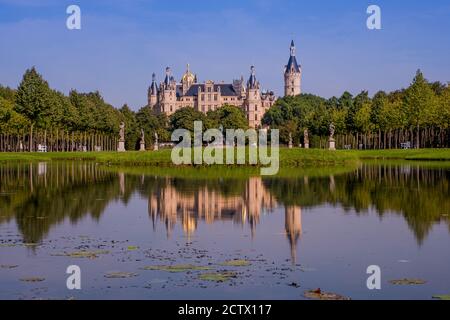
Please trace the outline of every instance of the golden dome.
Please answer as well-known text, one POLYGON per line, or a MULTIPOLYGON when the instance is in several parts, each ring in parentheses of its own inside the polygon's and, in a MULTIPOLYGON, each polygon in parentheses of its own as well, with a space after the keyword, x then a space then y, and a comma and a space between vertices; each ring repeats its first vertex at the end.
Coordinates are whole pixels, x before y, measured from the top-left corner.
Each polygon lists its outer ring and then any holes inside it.
POLYGON ((195 76, 194 74, 190 72, 190 67, 188 63, 187 65, 187 69, 185 73, 182 78, 182 82, 185 83, 194 83, 195 81, 195 76))

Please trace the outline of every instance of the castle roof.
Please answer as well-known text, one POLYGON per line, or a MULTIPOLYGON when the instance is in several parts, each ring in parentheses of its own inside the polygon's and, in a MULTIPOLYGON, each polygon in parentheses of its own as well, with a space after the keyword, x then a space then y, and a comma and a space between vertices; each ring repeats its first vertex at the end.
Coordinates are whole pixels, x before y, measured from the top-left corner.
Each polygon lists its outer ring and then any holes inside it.
MULTIPOLYGON (((204 92, 206 91, 205 86, 205 84, 195 84, 191 86, 190 87, 187 92, 183 95, 182 87, 181 85, 177 85, 177 97, 186 96, 197 97, 195 96, 198 96, 199 87, 203 93, 204 92)), ((217 92, 220 87, 220 92, 222 96, 239 96, 239 95, 235 90, 233 84, 214 84, 214 92, 217 92)))
POLYGON ((158 91, 158 90, 155 77, 156 77, 154 73, 153 72, 152 79, 152 83, 150 89, 152 95, 157 95, 158 91))
POLYGON ((296 59, 295 55, 291 55, 290 58, 286 67, 286 71, 288 72, 293 69, 296 72, 300 72, 300 69, 296 59))
POLYGON ((292 70, 295 72, 299 73, 300 71, 300 69, 296 59, 295 50, 295 45, 293 40, 291 41, 290 50, 290 57, 288 63, 286 67, 286 72, 290 72, 292 70))
POLYGON ((251 74, 247 83, 247 86, 250 88, 256 88, 257 84, 257 82, 255 74, 255 69, 253 65, 251 68, 251 74))

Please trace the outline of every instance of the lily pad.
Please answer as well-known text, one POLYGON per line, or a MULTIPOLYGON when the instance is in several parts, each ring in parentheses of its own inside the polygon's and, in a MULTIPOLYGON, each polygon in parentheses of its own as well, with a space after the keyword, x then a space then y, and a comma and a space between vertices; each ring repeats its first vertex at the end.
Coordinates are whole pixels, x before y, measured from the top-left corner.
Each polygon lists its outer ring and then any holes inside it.
POLYGON ((232 278, 234 278, 236 277, 236 273, 232 272, 220 272, 216 273, 206 273, 200 274, 199 279, 201 280, 217 282, 224 282, 232 278))
POLYGON ((0 265, 0 269, 11 269, 16 268, 19 266, 17 265, 0 265))
POLYGON ((450 300, 450 295, 434 295, 432 298, 434 299, 445 300, 450 300))
POLYGON ((407 278, 403 279, 393 280, 389 281, 389 282, 394 285, 422 285, 426 283, 426 281, 421 279, 408 279, 407 278))
POLYGON ((64 256, 74 258, 86 258, 93 259, 98 258, 99 255, 105 254, 109 254, 109 251, 104 250, 101 250, 97 251, 79 251, 70 253, 56 254, 54 255, 57 256, 64 256))
POLYGON ((23 243, 23 246, 28 247, 35 247, 40 245, 37 243, 23 243))
POLYGON ((241 259, 242 260, 229 260, 224 262, 219 265, 223 266, 236 267, 250 266, 251 264, 249 261, 241 259))
POLYGON ((182 264, 180 265, 170 265, 150 266, 146 266, 141 269, 146 270, 153 270, 171 272, 176 273, 180 272, 195 271, 204 270, 208 270, 212 269, 210 267, 198 266, 187 264, 182 264))
POLYGON ((127 250, 132 251, 138 250, 140 248, 137 246, 129 246, 128 245, 127 250))
POLYGON ((138 274, 137 273, 121 272, 110 272, 104 275, 106 276, 104 277, 109 278, 130 278, 138 276, 138 274))
POLYGON ((27 278, 21 278, 20 281, 25 282, 41 282, 45 280, 45 278, 37 277, 31 277, 27 278))
POLYGON ((350 298, 345 297, 341 295, 333 293, 325 292, 319 288, 315 290, 305 291, 304 296, 309 299, 324 300, 350 300, 350 298))

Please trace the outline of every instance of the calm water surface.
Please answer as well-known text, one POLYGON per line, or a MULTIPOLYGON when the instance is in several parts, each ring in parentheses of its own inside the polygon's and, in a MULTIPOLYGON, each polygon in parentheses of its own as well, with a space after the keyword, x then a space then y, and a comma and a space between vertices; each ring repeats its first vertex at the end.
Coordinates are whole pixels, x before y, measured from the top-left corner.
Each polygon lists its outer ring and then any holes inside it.
POLYGON ((431 299, 433 295, 450 294, 450 169, 433 164, 366 164, 345 173, 284 178, 252 178, 229 179, 198 177, 194 179, 164 177, 147 174, 128 174, 103 168, 93 163, 65 162, 64 163, 4 164, 0 166, 0 299, 276 299, 302 299, 305 291, 317 288, 355 299, 431 299), (69 291, 66 286, 66 267, 77 264, 82 270, 82 290, 69 291), (382 271, 382 290, 369 291, 366 286, 366 270, 369 265, 379 265, 382 271), (159 270, 144 270, 154 266, 188 264, 207 267, 211 270, 187 270, 176 273, 159 270), (234 275, 226 282, 202 281, 201 274, 230 272, 234 275), (406 278, 426 280, 424 285, 406 286, 392 285, 389 280, 406 278), (243 258, 248 266, 223 266, 224 262, 243 258), (105 277, 112 272, 125 272, 130 277, 113 279, 105 277), (39 282, 20 281, 28 278, 41 278, 39 282), (80 252, 91 256, 76 256, 80 252))

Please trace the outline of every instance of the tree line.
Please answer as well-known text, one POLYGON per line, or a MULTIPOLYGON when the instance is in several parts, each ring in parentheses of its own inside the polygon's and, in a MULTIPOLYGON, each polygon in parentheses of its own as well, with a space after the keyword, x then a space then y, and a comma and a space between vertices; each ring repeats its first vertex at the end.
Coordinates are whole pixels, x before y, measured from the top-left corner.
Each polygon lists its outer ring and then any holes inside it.
POLYGON ((371 98, 366 90, 355 96, 348 92, 344 92, 342 96, 328 99, 309 94, 304 94, 294 97, 285 97, 278 100, 266 113, 263 119, 263 124, 271 127, 280 129, 280 139, 286 144, 290 133, 293 137, 296 143, 303 143, 306 129, 310 138, 312 147, 325 148, 327 144, 330 123, 335 124, 337 146, 341 148, 380 149, 400 148, 404 143, 416 148, 441 148, 450 146, 450 88, 448 84, 427 81, 419 69, 412 82, 408 88, 387 93, 383 91, 379 91, 371 98))
MULTIPOLYGON (((148 105, 135 112, 126 104, 118 109, 106 103, 99 92, 80 93, 72 89, 67 96, 52 89, 34 67, 26 71, 17 89, 0 86, 0 151, 37 151, 39 145, 47 146, 47 151, 77 151, 116 150, 120 123, 125 122, 126 150, 138 150, 143 129, 147 148, 153 144, 156 132, 160 141, 168 142, 172 131, 181 128, 193 130, 193 121, 203 121, 204 128, 247 129, 248 124, 244 111, 237 107, 226 105, 205 114, 192 108, 181 108, 169 117, 164 114, 155 114, 148 105)), ((310 146, 316 148, 326 148, 331 122, 335 127, 337 147, 342 148, 380 149, 397 148, 408 141, 412 147, 450 147, 450 88, 448 84, 427 81, 419 70, 408 88, 388 93, 381 91, 370 97, 366 90, 355 96, 346 91, 341 97, 327 99, 311 94, 280 98, 263 116, 263 126, 280 130, 281 143, 287 144, 291 136, 296 144, 304 143, 307 132, 310 146)))
POLYGON ((105 102, 100 92, 80 93, 72 89, 67 96, 62 93, 50 88, 48 84, 34 67, 25 72, 22 80, 17 89, 0 86, 0 151, 38 151, 38 145, 47 146, 47 151, 77 151, 116 150, 117 146, 120 122, 126 122, 127 147, 134 150, 142 127, 150 138, 154 132, 165 127, 166 120, 153 114, 148 108, 144 107, 137 112, 133 112, 126 104, 118 109, 105 102))

